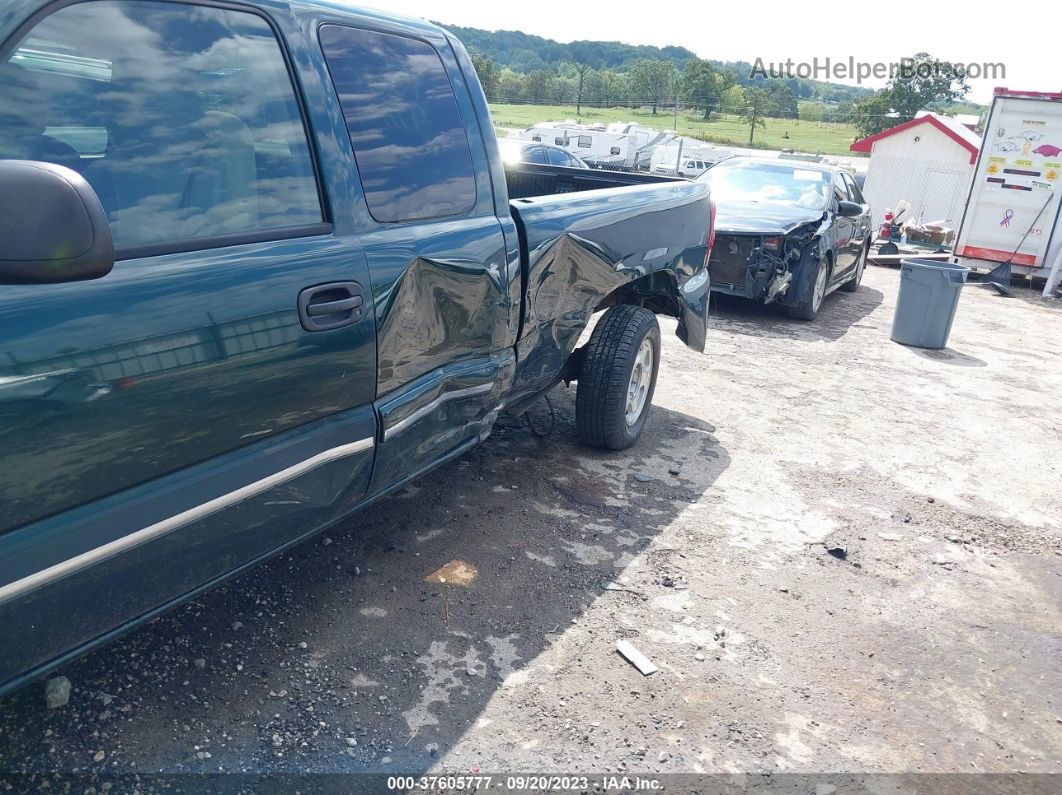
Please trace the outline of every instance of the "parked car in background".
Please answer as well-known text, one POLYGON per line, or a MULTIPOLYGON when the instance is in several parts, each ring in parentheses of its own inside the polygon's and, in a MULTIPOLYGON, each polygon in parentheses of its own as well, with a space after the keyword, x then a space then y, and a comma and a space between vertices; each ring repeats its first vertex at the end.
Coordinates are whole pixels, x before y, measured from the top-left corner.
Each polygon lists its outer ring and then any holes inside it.
POLYGON ((840 168, 820 164, 737 156, 719 163, 697 178, 709 184, 717 210, 716 239, 709 264, 711 290, 786 306, 792 317, 809 320, 818 316, 824 297, 837 288, 857 290, 865 267, 871 237, 870 209, 852 176, 840 168))
POLYGON ((527 163, 586 169, 591 168, 585 161, 560 147, 548 144, 533 142, 512 138, 498 138, 499 149, 503 163, 527 163))
POLYGON ((652 401, 660 359, 659 312, 677 318, 677 334, 690 348, 704 351, 708 306, 709 188, 695 182, 552 165, 503 163, 477 74, 462 44, 437 26, 330 2, 6 1, 0 15, 0 506, 0 692, 8 690, 346 517, 485 439, 502 411, 518 416, 560 381, 577 381, 576 430, 588 445, 621 450, 639 437, 652 401), (585 346, 576 347, 595 312, 604 312, 585 346))
POLYGON ((657 165, 653 167, 652 173, 660 175, 675 175, 685 178, 695 178, 712 166, 712 161, 699 159, 695 157, 691 158, 683 157, 676 171, 673 158, 670 165, 657 165))

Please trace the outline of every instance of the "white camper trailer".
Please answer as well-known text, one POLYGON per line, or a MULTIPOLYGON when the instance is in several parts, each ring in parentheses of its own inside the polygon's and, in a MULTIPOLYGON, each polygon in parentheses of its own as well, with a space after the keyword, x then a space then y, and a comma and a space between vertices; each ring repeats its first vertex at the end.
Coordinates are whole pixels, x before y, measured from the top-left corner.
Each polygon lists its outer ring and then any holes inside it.
POLYGON ((652 155, 659 146, 675 141, 678 137, 676 132, 672 130, 662 130, 631 122, 615 122, 608 125, 606 132, 631 136, 634 142, 634 158, 631 167, 637 170, 650 170, 652 155))
POLYGON ((636 156, 636 143, 629 135, 606 132, 603 125, 582 125, 571 122, 549 122, 538 124, 519 133, 518 138, 552 144, 563 148, 578 156, 592 166, 621 169, 633 169, 636 156))
POLYGON ((652 152, 660 143, 675 139, 675 133, 626 122, 611 123, 607 127, 602 124, 579 124, 570 119, 562 122, 546 122, 537 124, 519 133, 520 138, 561 146, 593 166, 610 169, 635 170, 649 170, 652 152))

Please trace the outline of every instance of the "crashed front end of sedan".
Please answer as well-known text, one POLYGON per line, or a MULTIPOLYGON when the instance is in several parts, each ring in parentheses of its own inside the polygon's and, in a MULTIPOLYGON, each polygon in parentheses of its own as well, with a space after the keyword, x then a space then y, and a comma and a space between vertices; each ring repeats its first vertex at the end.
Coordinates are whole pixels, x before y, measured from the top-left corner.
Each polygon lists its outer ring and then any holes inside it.
POLYGON ((817 265, 819 254, 816 236, 821 223, 817 222, 805 223, 783 233, 777 231, 757 233, 719 231, 709 261, 709 274, 712 290, 748 299, 761 300, 767 305, 773 302, 788 303, 799 300, 793 286, 798 285, 805 268, 817 265))

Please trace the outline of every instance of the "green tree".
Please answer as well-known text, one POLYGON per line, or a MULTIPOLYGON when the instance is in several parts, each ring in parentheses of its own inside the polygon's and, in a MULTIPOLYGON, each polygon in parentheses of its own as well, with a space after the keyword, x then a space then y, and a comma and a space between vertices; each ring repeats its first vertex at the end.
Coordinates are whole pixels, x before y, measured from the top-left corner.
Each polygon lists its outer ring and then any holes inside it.
POLYGON ((851 110, 851 119, 861 137, 869 136, 902 122, 891 116, 892 111, 889 98, 884 89, 881 93, 866 98, 854 104, 851 110))
POLYGON ((763 89, 756 87, 747 87, 744 92, 745 103, 741 113, 741 119, 750 126, 750 131, 748 143, 752 144, 756 127, 766 127, 765 118, 773 109, 773 104, 769 94, 763 89))
POLYGON ((488 100, 496 100, 502 71, 497 62, 488 56, 478 53, 471 53, 470 57, 484 92, 488 100))
POLYGON ((576 90, 576 116, 578 117, 581 112, 581 107, 588 78, 593 71, 589 64, 577 62, 570 63, 570 67, 574 70, 576 76, 575 80, 576 90))
POLYGON ((554 88, 555 77, 553 73, 542 68, 529 74, 524 82, 524 96, 530 103, 540 104, 552 99, 554 88))
POLYGON ((786 83, 778 83, 773 86, 769 93, 770 99, 773 106, 771 113, 783 118, 798 118, 799 114, 797 99, 794 93, 786 83))
POLYGON ((745 104, 745 98, 744 89, 739 85, 733 85, 724 92, 721 99, 722 105, 721 110, 724 112, 740 114, 745 104))
POLYGON ((592 71, 588 76, 584 94, 584 98, 598 107, 616 107, 626 103, 628 94, 628 76, 607 70, 602 71, 592 71))
POLYGON ((707 61, 699 58, 692 58, 686 62, 682 79, 683 95, 687 102, 696 107, 703 109, 703 120, 711 119, 711 112, 720 105, 724 94, 735 83, 735 77, 732 71, 726 69, 720 70, 707 61))
POLYGON ((525 95, 525 84, 526 80, 525 76, 509 69, 503 69, 499 76, 497 92, 499 101, 506 103, 515 103, 520 101, 525 95))
POLYGON ((670 62, 658 59, 644 59, 637 62, 630 72, 630 86, 636 102, 648 104, 652 106, 652 113, 656 115, 658 107, 669 97, 672 88, 676 71, 674 67, 670 62))
POLYGON ((915 118, 918 112, 962 100, 970 90, 965 74, 946 62, 941 62, 923 51, 901 61, 901 68, 882 91, 857 103, 853 109, 853 120, 862 136, 868 136, 915 118))
POLYGON ((813 101, 800 101, 798 108, 799 119, 807 121, 822 121, 826 113, 826 108, 821 102, 813 101))
POLYGON ((839 123, 851 123, 853 116, 853 102, 847 99, 827 108, 823 115, 823 120, 828 122, 839 123))
POLYGON ((565 77, 561 77, 554 80, 550 91, 551 99, 554 103, 564 105, 572 104, 575 100, 577 92, 577 80, 565 77))

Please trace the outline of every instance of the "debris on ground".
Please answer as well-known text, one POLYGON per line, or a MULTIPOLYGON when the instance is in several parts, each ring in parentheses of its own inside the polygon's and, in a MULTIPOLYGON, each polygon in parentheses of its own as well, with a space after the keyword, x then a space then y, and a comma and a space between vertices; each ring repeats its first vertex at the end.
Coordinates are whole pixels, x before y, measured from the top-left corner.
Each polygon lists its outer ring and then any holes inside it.
POLYGON ((69 679, 63 675, 49 679, 46 684, 45 691, 46 704, 48 709, 55 709, 66 705, 69 700, 71 689, 71 684, 69 679))
POLYGON ((834 547, 830 548, 827 548, 827 552, 830 556, 843 561, 847 559, 847 549, 839 547, 834 547))
POLYGON ((474 565, 462 560, 452 560, 426 577, 424 581, 440 584, 447 584, 467 586, 472 584, 478 576, 478 569, 474 565))
POLYGON ((654 664, 630 642, 626 640, 621 640, 616 643, 616 648, 619 653, 632 664, 645 676, 649 676, 659 671, 659 668, 654 664))

